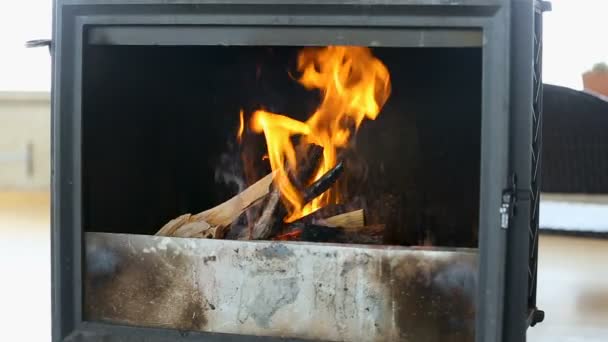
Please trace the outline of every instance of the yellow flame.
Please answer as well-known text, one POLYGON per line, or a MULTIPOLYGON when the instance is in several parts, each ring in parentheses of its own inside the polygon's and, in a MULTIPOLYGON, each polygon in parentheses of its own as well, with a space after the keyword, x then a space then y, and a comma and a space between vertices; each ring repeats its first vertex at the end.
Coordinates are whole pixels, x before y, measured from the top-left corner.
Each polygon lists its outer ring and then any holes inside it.
POLYGON ((244 130, 244 114, 242 108, 239 113, 239 127, 237 133, 237 140, 239 144, 242 142, 242 138, 244 130))
POLYGON ((252 118, 252 129, 256 132, 263 132, 265 136, 272 170, 276 172, 275 184, 279 187, 284 201, 289 212, 286 221, 291 222, 328 204, 332 197, 331 190, 320 196, 307 205, 303 203, 301 196, 295 186, 289 180, 286 169, 297 170, 295 148, 290 138, 294 135, 302 135, 302 143, 313 143, 323 147, 323 160, 313 180, 317 179, 335 166, 338 149, 347 146, 353 133, 351 127, 356 131, 364 119, 375 120, 390 94, 390 78, 388 70, 382 62, 373 56, 367 47, 328 46, 323 48, 304 48, 298 56, 298 69, 301 73, 301 77, 298 81, 306 88, 320 90, 322 97, 321 103, 313 114, 305 123, 282 115, 260 110, 255 112, 252 118))

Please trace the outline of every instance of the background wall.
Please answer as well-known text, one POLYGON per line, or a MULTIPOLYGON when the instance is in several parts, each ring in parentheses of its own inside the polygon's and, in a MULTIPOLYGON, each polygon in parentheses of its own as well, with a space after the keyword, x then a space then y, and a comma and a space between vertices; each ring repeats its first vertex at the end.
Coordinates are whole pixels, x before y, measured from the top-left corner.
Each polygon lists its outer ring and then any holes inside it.
POLYGON ((45 92, 0 92, 0 189, 24 189, 35 190, 48 189, 50 180, 50 103, 49 94, 45 92))

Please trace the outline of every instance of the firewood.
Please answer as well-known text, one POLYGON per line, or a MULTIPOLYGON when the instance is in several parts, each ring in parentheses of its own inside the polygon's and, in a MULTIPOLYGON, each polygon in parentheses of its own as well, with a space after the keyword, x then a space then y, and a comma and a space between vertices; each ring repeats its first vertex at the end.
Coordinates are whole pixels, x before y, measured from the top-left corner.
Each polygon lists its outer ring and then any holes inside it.
POLYGON ((163 236, 172 236, 176 230, 184 224, 187 223, 192 215, 190 214, 185 214, 171 220, 162 227, 156 234, 156 235, 163 236))
POLYGON ((293 183, 296 188, 302 192, 304 192, 306 186, 310 183, 311 179, 314 175, 316 170, 318 169, 323 157, 323 147, 313 144, 309 144, 311 145, 306 146, 306 152, 303 156, 298 163, 300 166, 297 172, 288 172, 289 179, 293 183))
POLYGON ((251 233, 250 239, 257 240, 266 239, 270 238, 273 232, 273 229, 278 220, 282 220, 282 215, 278 215, 277 212, 280 205, 280 191, 277 189, 273 189, 268 196, 267 203, 262 213, 253 226, 251 233))
POLYGON ((306 189, 303 195, 304 203, 307 203, 319 196, 329 189, 337 180, 344 171, 344 162, 340 162, 306 189))
POLYGON ((379 236, 381 237, 384 233, 385 229, 385 225, 383 224, 371 224, 373 225, 368 225, 356 227, 339 227, 337 228, 341 228, 344 232, 349 233, 372 236, 379 236))
MULTIPOLYGON (((272 188, 273 174, 271 173, 227 201, 215 207, 194 215, 186 214, 172 220, 159 230, 156 235, 187 237, 220 238, 224 237, 227 229, 239 216, 255 203, 266 198, 266 203, 262 213, 253 226, 248 239, 267 239, 271 237, 278 222, 282 221, 284 214, 280 199, 280 193, 278 189, 272 188)), ((343 171, 343 163, 340 163, 314 183, 304 190, 303 196, 305 201, 309 201, 320 195, 334 184, 343 171)), ((310 178, 318 166, 322 153, 322 147, 311 145, 307 162, 303 164, 304 168, 297 174, 300 179, 310 178)))
POLYGON ((273 178, 272 172, 227 201, 215 207, 192 216, 194 220, 201 220, 206 222, 213 226, 228 226, 236 219, 251 205, 265 196, 269 193, 273 178))
POLYGON ((202 237, 212 236, 214 238, 222 238, 226 228, 253 204, 268 195, 274 174, 272 172, 230 199, 215 207, 202 212, 195 215, 187 214, 182 215, 170 221, 157 232, 156 235, 165 236, 173 236, 178 229, 187 223, 200 222, 204 222, 196 226, 189 226, 186 234, 182 230, 182 234, 193 235, 198 235, 202 237))
POLYGON ((357 227, 361 227, 365 226, 364 219, 364 209, 360 209, 333 216, 328 218, 322 219, 319 221, 328 226, 340 227, 345 228, 357 227))
POLYGON ((279 236, 279 239, 286 240, 292 237, 297 237, 297 240, 312 242, 327 242, 342 243, 365 244, 382 244, 383 235, 385 228, 383 224, 358 227, 342 228, 344 227, 330 227, 319 225, 299 222, 290 225, 292 232, 279 236))
POLYGON ((317 210, 297 220, 296 222, 302 222, 313 223, 319 220, 322 220, 330 217, 335 216, 364 208, 366 205, 360 198, 356 198, 346 203, 336 204, 329 204, 320 208, 317 210))
POLYGON ((224 233, 221 227, 217 226, 210 226, 207 222, 203 221, 195 221, 186 223, 177 229, 171 236, 177 237, 192 238, 223 238, 224 233))
POLYGON ((190 238, 198 237, 199 238, 222 238, 225 234, 224 227, 216 226, 212 226, 207 222, 200 220, 193 220, 192 214, 185 214, 170 221, 155 234, 159 236, 168 236, 190 238))
MULTIPOLYGON (((280 200, 281 196, 279 189, 274 186, 267 197, 268 198, 262 212, 251 229, 249 239, 257 240, 270 238, 278 227, 277 223, 282 222, 286 212, 280 200)), ((301 184, 306 184, 313 175, 320 163, 323 152, 323 147, 313 144, 311 144, 306 147, 306 152, 299 162, 300 168, 297 172, 293 172, 288 168, 287 173, 291 180, 298 186, 303 188, 301 184)))

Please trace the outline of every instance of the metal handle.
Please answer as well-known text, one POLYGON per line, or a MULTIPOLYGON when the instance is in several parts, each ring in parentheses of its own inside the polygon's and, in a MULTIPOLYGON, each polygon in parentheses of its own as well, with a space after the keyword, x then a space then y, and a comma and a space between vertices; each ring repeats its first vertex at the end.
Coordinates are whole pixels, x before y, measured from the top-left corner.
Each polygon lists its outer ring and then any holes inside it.
POLYGON ((52 53, 52 40, 50 39, 37 39, 33 40, 30 40, 25 43, 25 47, 28 48, 34 48, 47 46, 49 50, 49 53, 52 53))

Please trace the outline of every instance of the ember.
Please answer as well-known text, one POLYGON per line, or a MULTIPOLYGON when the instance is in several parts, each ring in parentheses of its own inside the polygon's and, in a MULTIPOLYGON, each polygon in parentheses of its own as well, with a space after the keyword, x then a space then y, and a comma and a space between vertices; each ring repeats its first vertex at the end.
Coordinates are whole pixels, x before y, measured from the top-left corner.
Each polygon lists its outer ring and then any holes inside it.
POLYGON ((294 231, 276 236, 273 240, 278 241, 288 241, 299 240, 302 233, 302 230, 298 229, 294 230, 294 231))

